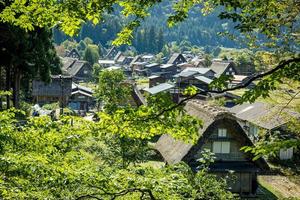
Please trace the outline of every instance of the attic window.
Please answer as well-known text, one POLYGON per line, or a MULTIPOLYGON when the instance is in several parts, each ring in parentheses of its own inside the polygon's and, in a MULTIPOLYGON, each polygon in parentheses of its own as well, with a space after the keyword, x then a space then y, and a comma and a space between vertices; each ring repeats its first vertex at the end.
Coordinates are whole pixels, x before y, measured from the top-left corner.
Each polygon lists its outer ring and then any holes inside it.
POLYGON ((227 129, 219 128, 218 131, 218 137, 226 137, 227 135, 227 129))
POLYGON ((88 74, 88 71, 86 70, 84 70, 84 74, 88 74))
POLYGON ((230 142, 226 141, 217 141, 213 142, 213 153, 225 154, 229 154, 230 152, 230 142))

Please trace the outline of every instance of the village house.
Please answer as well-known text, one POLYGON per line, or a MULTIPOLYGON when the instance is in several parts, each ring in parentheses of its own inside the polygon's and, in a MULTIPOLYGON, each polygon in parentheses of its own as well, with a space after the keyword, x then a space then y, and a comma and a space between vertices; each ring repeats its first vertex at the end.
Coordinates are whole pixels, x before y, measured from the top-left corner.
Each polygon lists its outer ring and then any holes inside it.
POLYGON ((166 79, 170 80, 170 79, 174 78, 173 77, 177 72, 177 66, 173 64, 164 64, 160 66, 160 67, 161 70, 160 75, 166 79))
POLYGON ((115 46, 111 47, 108 51, 108 52, 105 57, 107 60, 113 60, 116 56, 118 53, 119 52, 115 46))
POLYGON ((156 63, 153 63, 145 65, 145 69, 147 70, 147 75, 149 76, 155 74, 159 74, 157 73, 161 72, 160 64, 156 63))
POLYGON ((148 88, 142 89, 151 95, 155 95, 161 92, 165 92, 169 91, 176 86, 173 85, 168 83, 162 83, 160 84, 159 84, 155 86, 148 88))
POLYGON ((75 83, 72 83, 72 92, 68 102, 69 107, 73 110, 78 111, 76 112, 81 112, 85 113, 89 111, 91 108, 95 106, 95 99, 93 96, 94 93, 93 90, 87 87, 85 87, 75 83))
POLYGON ((106 68, 111 67, 116 65, 116 64, 115 60, 104 60, 100 59, 99 61, 98 59, 98 63, 101 67, 106 68))
POLYGON ((86 61, 74 59, 74 58, 73 58, 66 57, 62 58, 63 67, 62 68, 63 74, 68 75, 73 77, 73 81, 78 82, 87 81, 91 80, 92 74, 92 66, 86 61))
POLYGON ((78 49, 72 49, 71 51, 67 51, 65 57, 67 57, 76 59, 80 60, 81 57, 78 51, 76 50, 78 49))
POLYGON ((149 81, 149 88, 150 88, 157 85, 161 83, 165 83, 166 81, 167 80, 163 77, 158 75, 153 75, 148 77, 149 81))
MULTIPOLYGON (((229 82, 231 83, 229 84, 231 87, 235 87, 240 85, 244 85, 249 79, 252 76, 237 75, 233 75, 233 80, 229 82)), ((252 89, 255 85, 252 81, 246 88, 251 89, 252 89)))
MULTIPOLYGON (((288 130, 286 125, 293 117, 299 119, 300 119, 300 114, 296 112, 287 109, 283 109, 279 106, 274 106, 264 103, 258 102, 254 102, 256 103, 250 104, 246 103, 232 107, 229 111, 235 114, 239 122, 246 132, 250 138, 254 143, 258 141, 259 137, 263 137, 259 133, 261 130, 264 135, 271 135, 279 137, 281 139, 290 139, 295 138, 295 135, 288 130)), ((295 149, 292 147, 287 149, 281 149, 278 153, 279 159, 284 160, 292 159, 295 149)))
POLYGON ((220 77, 222 75, 237 75, 238 73, 236 69, 236 67, 233 61, 221 60, 219 60, 215 59, 214 61, 213 59, 211 66, 209 68, 211 69, 216 73, 216 77, 220 77))
POLYGON ((171 64, 176 65, 183 63, 186 63, 187 61, 183 55, 179 53, 174 53, 168 61, 167 64, 171 64))
POLYGON ((72 92, 72 78, 71 76, 51 75, 51 81, 48 83, 38 80, 34 80, 33 82, 33 86, 32 95, 36 104, 40 104, 40 105, 59 102, 63 104, 64 108, 67 105, 72 92))
POLYGON ((134 62, 132 65, 133 73, 134 73, 139 76, 147 76, 148 74, 148 69, 145 68, 148 63, 149 62, 144 62, 144 61, 142 62, 134 62))
POLYGON ((154 60, 155 56, 151 54, 147 54, 149 55, 144 55, 141 57, 144 62, 152 62, 154 60))
POLYGON ((257 176, 260 171, 268 169, 268 165, 263 158, 253 161, 251 155, 240 150, 244 146, 253 146, 252 142, 249 138, 246 133, 237 121, 236 117, 229 112, 218 107, 213 107, 201 102, 200 100, 193 100, 188 102, 185 108, 187 113, 203 121, 203 127, 198 129, 199 138, 196 144, 190 144, 173 138, 169 135, 166 134, 161 136, 155 146, 155 147, 160 153, 167 164, 175 164, 182 161, 186 162, 196 173, 200 164, 198 161, 202 156, 202 151, 208 150, 214 153, 215 161, 209 165, 209 171, 221 178, 227 176, 231 177, 228 183, 228 187, 233 193, 238 193, 242 196, 254 196, 258 187, 257 176))

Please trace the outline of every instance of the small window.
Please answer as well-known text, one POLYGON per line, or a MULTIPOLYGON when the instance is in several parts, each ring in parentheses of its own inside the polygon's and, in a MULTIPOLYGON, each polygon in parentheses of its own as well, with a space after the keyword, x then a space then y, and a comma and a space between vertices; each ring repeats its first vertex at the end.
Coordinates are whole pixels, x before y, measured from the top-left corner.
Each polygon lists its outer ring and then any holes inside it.
POLYGON ((84 70, 84 74, 88 74, 88 71, 86 70, 84 70))
POLYGON ((213 153, 228 154, 230 153, 230 142, 226 141, 216 141, 214 142, 213 143, 213 153))
POLYGON ((227 135, 227 129, 218 129, 218 137, 226 137, 227 135))
POLYGON ((227 71, 226 74, 227 75, 231 74, 227 71))

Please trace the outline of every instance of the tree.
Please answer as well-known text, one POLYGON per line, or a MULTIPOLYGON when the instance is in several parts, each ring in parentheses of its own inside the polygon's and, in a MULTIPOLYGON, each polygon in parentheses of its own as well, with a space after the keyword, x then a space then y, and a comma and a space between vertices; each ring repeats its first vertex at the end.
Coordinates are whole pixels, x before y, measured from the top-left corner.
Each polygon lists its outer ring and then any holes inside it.
POLYGON ((98 86, 96 91, 96 95, 98 102, 102 102, 104 105, 104 109, 108 111, 109 113, 114 111, 121 105, 127 104, 129 102, 126 102, 129 97, 131 93, 130 88, 126 87, 128 86, 124 84, 125 78, 126 80, 124 73, 120 70, 115 70, 107 71, 109 70, 105 70, 100 73, 99 78, 98 86))
POLYGON ((98 51, 99 53, 98 47, 95 45, 88 45, 84 52, 84 56, 83 59, 87 61, 92 65, 95 63, 98 63, 98 61, 100 57, 98 51))
MULTIPOLYGON (((50 81, 50 73, 56 74, 60 72, 60 61, 56 54, 54 47, 51 40, 52 34, 50 30, 45 28, 39 29, 35 31, 27 32, 20 28, 11 26, 7 24, 2 24, 3 29, 9 33, 8 35, 1 35, 1 45, 3 49, 1 52, 1 57, 5 58, 5 62, 3 59, 0 64, 0 67, 5 69, 6 73, 6 86, 5 90, 9 91, 12 90, 13 92, 12 98, 14 106, 18 108, 19 106, 19 95, 21 87, 21 80, 25 81, 29 81, 35 78, 39 78, 44 81, 50 81)), ((7 107, 10 108, 10 101, 8 96, 7 99, 7 107)))
POLYGON ((161 52, 164 45, 164 38, 163 31, 164 30, 160 29, 158 34, 157 37, 157 52, 161 52))

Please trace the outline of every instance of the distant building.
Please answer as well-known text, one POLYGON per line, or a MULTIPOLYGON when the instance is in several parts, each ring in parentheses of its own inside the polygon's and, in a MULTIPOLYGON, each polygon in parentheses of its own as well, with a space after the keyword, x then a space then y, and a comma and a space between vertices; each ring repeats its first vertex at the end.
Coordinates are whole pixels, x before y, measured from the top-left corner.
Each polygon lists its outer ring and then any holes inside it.
POLYGON ((157 93, 169 91, 176 86, 173 85, 168 83, 162 83, 160 84, 159 84, 150 88, 145 88, 144 91, 145 91, 152 95, 159 94, 157 93))
POLYGON ((187 61, 182 54, 178 53, 174 53, 171 57, 167 63, 167 64, 171 64, 176 65, 187 62, 187 61))
POLYGON ((150 75, 159 73, 161 71, 160 64, 156 63, 153 63, 145 65, 145 69, 147 70, 147 75, 150 75))
POLYGON ((95 106, 95 98, 93 97, 94 91, 91 89, 87 87, 85 87, 75 83, 73 83, 72 86, 72 91, 71 96, 69 99, 69 100, 68 104, 70 108, 76 111, 80 111, 87 112, 93 107, 95 106))
POLYGON ((166 79, 172 79, 173 77, 177 72, 177 66, 173 64, 164 64, 160 66, 161 70, 161 71, 160 75, 166 79))
POLYGON ((83 81, 87 81, 91 80, 92 76, 92 67, 87 61, 79 60, 72 58, 65 57, 61 59, 63 64, 62 70, 65 75, 71 76, 73 77, 73 81, 78 82, 83 81))
MULTIPOLYGON (((251 76, 238 75, 234 75, 233 78, 234 78, 230 83, 231 87, 235 87, 240 85, 244 85, 246 82, 247 84, 247 82, 251 76)), ((251 88, 250 89, 254 87, 255 85, 252 81, 247 87, 247 88, 251 88)))
POLYGON ((251 153, 246 153, 240 150, 242 146, 253 146, 253 144, 237 121, 234 115, 227 111, 220 108, 210 106, 202 103, 198 100, 192 100, 185 105, 185 110, 192 116, 202 120, 203 125, 198 132, 198 140, 196 144, 192 144, 177 140, 166 134, 161 136, 155 146, 162 156, 165 162, 169 164, 173 164, 184 161, 191 167, 193 171, 198 172, 198 167, 202 164, 198 161, 202 156, 202 151, 209 150, 215 154, 215 161, 209 165, 209 171, 221 178, 227 176, 231 178, 227 183, 231 191, 235 193, 239 193, 242 196, 255 196, 258 187, 257 174, 261 171, 270 169, 263 158, 253 161, 253 157, 251 153))
POLYGON ((150 88, 157 85, 161 83, 165 83, 166 81, 166 79, 165 78, 158 75, 153 75, 148 77, 149 81, 149 88, 150 88))
POLYGON ((214 60, 209 68, 213 70, 216 74, 216 77, 220 77, 222 75, 237 75, 238 73, 235 66, 234 62, 230 61, 218 60, 214 60))
POLYGON ((115 46, 114 46, 112 47, 108 50, 108 51, 107 55, 105 57, 106 59, 111 60, 115 58, 118 53, 119 52, 115 46))
POLYGON ((101 58, 98 62, 98 64, 104 68, 106 68, 110 67, 115 66, 116 63, 115 60, 101 60, 101 58))
POLYGON ((66 51, 66 56, 65 57, 73 58, 76 59, 80 60, 81 57, 78 51, 76 50, 78 49, 72 49, 71 51, 67 52, 66 51))
POLYGON ((70 76, 64 76, 52 75, 51 77, 51 81, 48 83, 38 80, 34 80, 33 83, 33 88, 32 95, 34 98, 35 103, 43 105, 44 104, 54 103, 59 102, 63 102, 63 105, 66 106, 71 95, 72 91, 72 77, 70 76))

